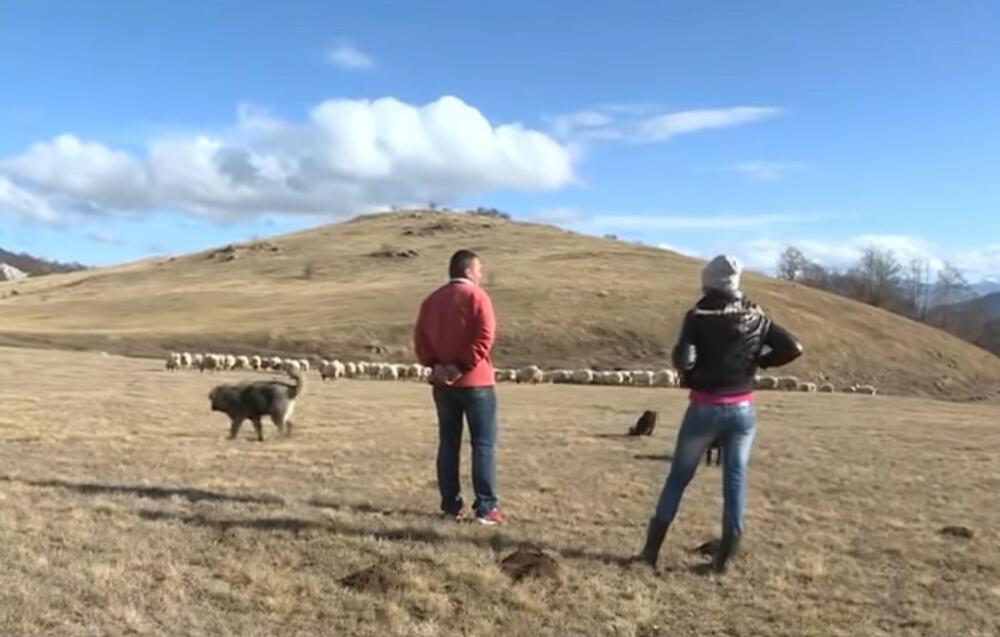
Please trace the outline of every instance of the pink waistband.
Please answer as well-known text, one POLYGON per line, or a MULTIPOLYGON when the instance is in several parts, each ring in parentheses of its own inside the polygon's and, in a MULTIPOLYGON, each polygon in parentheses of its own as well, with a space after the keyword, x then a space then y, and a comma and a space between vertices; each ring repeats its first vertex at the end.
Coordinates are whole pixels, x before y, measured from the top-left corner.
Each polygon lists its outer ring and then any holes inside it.
POLYGON ((689 400, 693 403, 701 405, 731 405, 749 402, 753 400, 754 395, 752 391, 740 394, 726 395, 719 395, 695 390, 691 390, 689 394, 689 400))

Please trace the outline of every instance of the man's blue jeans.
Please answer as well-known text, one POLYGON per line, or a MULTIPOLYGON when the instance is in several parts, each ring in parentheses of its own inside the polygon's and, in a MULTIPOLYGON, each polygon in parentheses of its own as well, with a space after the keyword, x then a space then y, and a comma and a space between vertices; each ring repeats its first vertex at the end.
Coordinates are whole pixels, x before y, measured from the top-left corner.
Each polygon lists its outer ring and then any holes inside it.
POLYGON ((495 467, 495 451, 497 436, 497 401, 494 387, 459 388, 444 386, 434 386, 433 393, 439 424, 439 444, 437 458, 437 474, 442 511, 451 514, 457 513, 463 506, 459 474, 463 417, 468 419, 472 450, 472 472, 475 497, 474 508, 477 516, 485 516, 497 506, 495 467))
POLYGON ((686 413, 678 435, 671 467, 655 511, 656 520, 666 526, 672 522, 678 511, 683 494, 711 443, 716 440, 720 445, 723 467, 723 539, 737 539, 742 535, 745 512, 748 465, 755 433, 755 410, 750 402, 733 405, 705 405, 691 404, 686 413))

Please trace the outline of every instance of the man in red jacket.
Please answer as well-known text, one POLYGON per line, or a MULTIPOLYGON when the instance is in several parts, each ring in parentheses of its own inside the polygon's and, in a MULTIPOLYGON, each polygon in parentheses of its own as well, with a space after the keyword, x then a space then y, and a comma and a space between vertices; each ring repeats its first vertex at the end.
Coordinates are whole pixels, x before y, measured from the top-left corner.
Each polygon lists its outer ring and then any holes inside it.
POLYGON ((434 370, 431 379, 439 426, 439 444, 437 458, 437 475, 443 513, 458 520, 464 515, 459 476, 459 460, 464 416, 468 421, 472 444, 472 471, 475 496, 474 509, 477 520, 482 524, 494 525, 502 522, 495 490, 495 450, 497 434, 495 379, 490 353, 495 340, 495 319, 491 299, 481 287, 482 265, 476 254, 468 250, 460 250, 452 256, 449 266, 449 281, 426 298, 421 306, 415 329, 414 342, 416 355, 420 363, 434 370))

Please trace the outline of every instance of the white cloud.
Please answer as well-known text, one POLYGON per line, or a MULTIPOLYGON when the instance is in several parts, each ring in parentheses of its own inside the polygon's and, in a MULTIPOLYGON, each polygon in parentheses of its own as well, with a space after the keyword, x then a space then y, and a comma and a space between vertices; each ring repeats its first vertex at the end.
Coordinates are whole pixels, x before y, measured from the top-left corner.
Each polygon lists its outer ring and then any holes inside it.
POLYGON ((961 253, 954 256, 953 263, 965 273, 970 282, 983 280, 1000 283, 1000 242, 983 248, 961 253))
POLYGON ((235 125, 228 130, 153 139, 142 158, 68 135, 34 145, 21 155, 0 160, 1 196, 13 213, 34 218, 55 217, 57 213, 96 214, 163 209, 216 218, 298 214, 347 215, 398 205, 438 203, 497 190, 551 190, 574 183, 573 159, 568 149, 551 137, 517 123, 494 125, 479 111, 456 97, 446 96, 424 105, 411 105, 392 98, 372 100, 333 99, 318 104, 303 122, 287 122, 246 104, 239 107, 235 125))
POLYGON ((605 128, 614 124, 614 119, 610 114, 594 110, 585 110, 552 116, 547 118, 554 134, 560 138, 567 138, 581 131, 605 128))
POLYGON ((125 241, 118 237, 110 233, 102 231, 95 231, 87 234, 87 238, 94 242, 101 243, 106 245, 119 246, 125 245, 125 241))
POLYGON ((664 142, 679 136, 710 130, 738 126, 776 117, 782 113, 781 109, 773 107, 745 106, 655 113, 650 105, 637 105, 630 107, 618 104, 601 106, 593 109, 561 114, 547 118, 554 135, 562 139, 578 143, 598 141, 621 141, 639 144, 664 142))
POLYGON ((332 46, 326 53, 326 61, 330 64, 344 69, 353 70, 365 70, 374 68, 375 62, 373 58, 358 48, 348 41, 340 41, 332 46))
POLYGON ((794 162, 787 162, 754 160, 755 161, 740 162, 727 168, 727 170, 739 173, 749 181, 754 182, 772 182, 776 181, 789 171, 801 168, 801 164, 794 162))
POLYGON ((109 207, 126 210, 141 207, 146 203, 149 184, 145 170, 140 162, 128 154, 111 150, 100 144, 82 142, 73 135, 63 134, 48 142, 40 142, 33 145, 23 154, 0 162, 0 172, 41 194, 74 201, 86 208, 97 199, 109 207))
POLYGON ((677 136, 707 130, 731 127, 758 121, 780 115, 780 109, 768 107, 736 107, 730 108, 686 111, 656 116, 641 121, 636 128, 636 141, 647 142, 655 142, 664 141, 677 136))
POLYGON ((0 175, 0 215, 6 214, 22 220, 36 221, 52 225, 58 221, 59 215, 49 204, 45 199, 17 186, 8 179, 0 175))

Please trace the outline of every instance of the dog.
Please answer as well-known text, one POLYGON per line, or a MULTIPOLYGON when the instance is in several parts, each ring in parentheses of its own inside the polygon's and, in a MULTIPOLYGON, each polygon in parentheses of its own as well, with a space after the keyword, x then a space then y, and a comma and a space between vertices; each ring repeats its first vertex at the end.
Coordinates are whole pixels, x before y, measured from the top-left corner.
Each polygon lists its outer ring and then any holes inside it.
POLYGON ((651 410, 646 410, 638 419, 633 427, 628 430, 628 435, 633 436, 637 436, 644 435, 648 436, 652 434, 657 423, 658 416, 658 412, 651 410))
POLYGON ((721 464, 721 447, 718 441, 713 441, 706 450, 706 465, 711 467, 712 463, 713 449, 715 453, 715 465, 718 466, 721 464))
POLYGON ((293 424, 291 417, 294 411, 296 399, 304 393, 306 384, 304 372, 291 369, 287 372, 295 383, 289 383, 277 380, 256 381, 231 384, 224 384, 214 387, 209 394, 211 410, 226 413, 231 421, 229 439, 235 439, 244 420, 248 419, 252 422, 256 432, 258 441, 263 441, 263 427, 261 421, 262 416, 268 416, 281 433, 287 437, 291 435, 293 424))

